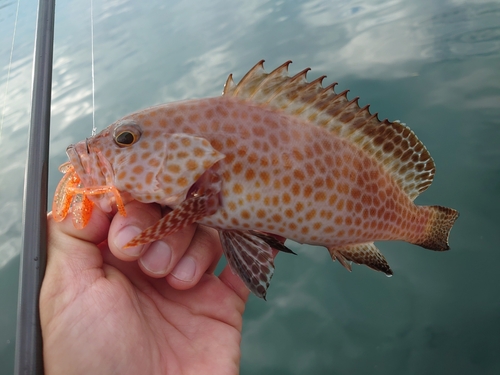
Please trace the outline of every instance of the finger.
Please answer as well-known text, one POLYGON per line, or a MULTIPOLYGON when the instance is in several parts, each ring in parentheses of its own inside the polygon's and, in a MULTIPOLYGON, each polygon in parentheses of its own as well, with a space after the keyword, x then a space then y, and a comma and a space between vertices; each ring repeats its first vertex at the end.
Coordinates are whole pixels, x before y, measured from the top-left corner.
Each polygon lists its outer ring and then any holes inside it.
POLYGON ((242 301, 246 303, 248 299, 250 292, 243 282, 240 277, 233 273, 228 263, 219 276, 219 279, 236 293, 240 297, 242 301))
POLYGON ((151 244, 146 244, 128 248, 124 248, 126 244, 145 229, 160 220, 161 216, 161 209, 159 205, 155 204, 145 204, 137 201, 133 201, 124 206, 128 216, 115 215, 112 221, 109 229, 108 240, 109 247, 113 255, 120 260, 129 261, 137 260, 143 255, 151 244))
POLYGON ((151 243, 139 260, 139 265, 143 272, 152 277, 158 278, 167 276, 184 256, 190 244, 197 227, 195 224, 187 226, 172 234, 160 240, 151 243))
POLYGON ((75 228, 72 222, 72 214, 69 214, 62 222, 56 222, 53 218, 50 212, 47 217, 48 233, 48 239, 47 262, 50 267, 54 261, 63 263, 70 262, 75 263, 79 263, 77 268, 72 271, 79 272, 82 268, 87 268, 96 266, 96 262, 102 264, 102 258, 96 245, 102 242, 106 239, 110 221, 106 214, 102 212, 99 208, 95 207, 88 223, 84 228, 80 229, 75 228))
POLYGON ((177 264, 181 259, 186 251, 191 241, 196 229, 196 225, 190 225, 183 228, 177 232, 160 240, 147 244, 129 248, 123 248, 130 240, 139 234, 145 229, 159 221, 161 217, 161 210, 159 205, 151 204, 146 204, 135 201, 130 203, 126 207, 127 217, 115 216, 111 225, 109 237, 108 241, 111 252, 117 258, 124 261, 130 261, 139 260, 138 264, 144 273, 152 277, 158 278, 165 277, 177 264))
POLYGON ((216 230, 200 225, 198 225, 195 233, 185 252, 167 277, 167 280, 172 287, 182 290, 190 288, 197 284, 204 274, 213 272, 222 254, 222 250, 218 235, 216 230))
POLYGON ((41 301, 52 301, 56 298, 71 299, 68 295, 75 291, 81 291, 97 279, 103 276, 102 271, 103 258, 99 249, 95 244, 102 243, 106 238, 110 222, 106 214, 96 207, 93 211, 87 226, 82 229, 77 229, 73 226, 71 213, 62 222, 56 222, 50 212, 47 217, 48 232, 47 253, 47 263, 41 291, 41 301), (76 284, 80 285, 75 288, 69 287, 76 284))

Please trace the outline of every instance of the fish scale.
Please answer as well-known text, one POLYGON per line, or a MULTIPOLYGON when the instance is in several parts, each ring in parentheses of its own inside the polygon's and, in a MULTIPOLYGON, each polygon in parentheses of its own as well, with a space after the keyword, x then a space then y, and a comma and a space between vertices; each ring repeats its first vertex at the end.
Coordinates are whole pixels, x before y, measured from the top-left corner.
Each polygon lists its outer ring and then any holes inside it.
MULTIPOLYGON (((133 246, 157 240, 193 222, 219 229, 225 255, 232 269, 257 296, 264 297, 274 270, 272 248, 286 251, 274 238, 292 239, 298 242, 327 247, 332 258, 351 270, 350 260, 392 275, 386 260, 372 242, 383 240, 402 240, 435 250, 448 250, 448 234, 459 213, 455 210, 438 206, 417 206, 412 201, 431 184, 436 167, 428 151, 409 128, 398 122, 381 121, 365 107, 360 108, 356 99, 347 100, 347 92, 335 94, 334 85, 322 88, 323 77, 307 83, 307 69, 292 77, 288 76, 288 62, 267 74, 261 61, 235 85, 230 75, 222 96, 160 105, 131 114, 119 120, 95 136, 69 147, 67 152, 78 179, 62 179, 73 182, 64 198, 66 202, 72 194, 84 195, 110 185, 130 199, 167 205, 174 210, 126 245, 133 246), (81 188, 74 188, 75 181, 81 181, 81 188)), ((115 195, 88 195, 90 200, 106 211, 115 195)))

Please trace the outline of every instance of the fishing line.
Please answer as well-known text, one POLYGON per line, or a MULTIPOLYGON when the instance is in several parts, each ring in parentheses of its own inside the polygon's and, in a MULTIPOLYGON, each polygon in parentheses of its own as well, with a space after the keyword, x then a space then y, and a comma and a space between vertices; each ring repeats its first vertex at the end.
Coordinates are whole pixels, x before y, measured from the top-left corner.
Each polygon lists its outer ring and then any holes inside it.
POLYGON ((9 84, 13 53, 15 41, 15 37, 17 28, 18 15, 19 11, 20 0, 18 0, 17 3, 16 13, 15 17, 13 34, 10 53, 8 69, 7 75, 6 86, 4 94, 2 109, 0 121, 0 142, 2 138, 2 134, 4 119, 5 111, 7 100, 8 88, 9 84))
POLYGON ((91 38, 91 57, 92 61, 91 65, 92 87, 92 135, 93 137, 96 133, 95 116, 95 76, 94 71, 95 71, 94 67, 95 63, 94 56, 94 33, 93 10, 93 0, 90 0, 90 8, 91 38))

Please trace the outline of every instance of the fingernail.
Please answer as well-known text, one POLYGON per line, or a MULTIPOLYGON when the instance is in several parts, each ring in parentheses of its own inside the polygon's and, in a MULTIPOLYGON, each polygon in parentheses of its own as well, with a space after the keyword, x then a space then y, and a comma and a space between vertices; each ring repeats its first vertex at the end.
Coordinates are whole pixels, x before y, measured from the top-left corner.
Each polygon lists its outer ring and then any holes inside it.
POLYGON ((152 243, 145 254, 141 258, 141 262, 144 267, 152 273, 159 274, 166 274, 169 264, 170 266, 172 252, 170 246, 161 241, 157 241, 152 243))
POLYGON ((133 226, 126 226, 118 232, 115 238, 114 242, 115 246, 122 250, 123 253, 132 256, 139 256, 143 249, 143 245, 128 248, 124 248, 125 245, 142 232, 140 228, 133 226))
POLYGON ((196 264, 193 258, 188 256, 184 256, 179 262, 171 273, 173 276, 182 281, 189 281, 193 280, 195 273, 196 268, 196 264))

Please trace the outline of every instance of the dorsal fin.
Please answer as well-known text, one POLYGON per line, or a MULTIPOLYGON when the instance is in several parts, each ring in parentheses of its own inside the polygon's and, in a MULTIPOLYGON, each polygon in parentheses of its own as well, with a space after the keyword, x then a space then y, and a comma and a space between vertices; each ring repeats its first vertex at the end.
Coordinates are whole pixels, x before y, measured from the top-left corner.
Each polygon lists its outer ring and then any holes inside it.
POLYGON ((243 98, 285 112, 327 129, 338 136, 347 139, 372 156, 387 170, 407 195, 413 200, 431 184, 435 171, 434 162, 426 148, 409 127, 397 121, 379 120, 376 113, 372 115, 368 106, 361 108, 358 103, 359 98, 347 99, 348 90, 337 94, 334 90, 335 83, 325 88, 321 86, 324 76, 307 83, 306 75, 309 69, 305 69, 292 77, 288 76, 288 66, 292 61, 288 61, 270 73, 264 72, 263 60, 256 64, 236 85, 230 74, 224 88, 223 95, 243 98))

